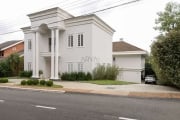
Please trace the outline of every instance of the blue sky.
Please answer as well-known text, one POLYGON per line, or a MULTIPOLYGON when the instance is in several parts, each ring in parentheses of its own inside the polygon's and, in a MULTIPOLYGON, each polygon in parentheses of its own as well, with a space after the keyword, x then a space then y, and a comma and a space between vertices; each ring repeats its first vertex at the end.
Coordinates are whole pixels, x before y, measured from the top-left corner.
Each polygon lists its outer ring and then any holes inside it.
MULTIPOLYGON (((158 34, 158 31, 156 31, 152 28, 155 26, 155 20, 157 17, 157 12, 163 11, 166 4, 171 1, 177 2, 180 0, 141 0, 141 1, 109 10, 100 13, 96 13, 99 17, 116 30, 113 37, 113 41, 118 41, 121 37, 127 42, 137 46, 145 50, 150 51, 150 46, 152 42, 158 34)), ((0 8, 0 34, 4 35, 0 35, 0 43, 11 40, 23 39, 25 37, 21 31, 9 34, 2 34, 4 33, 20 30, 21 27, 30 26, 30 21, 26 15, 37 11, 54 7, 59 7, 69 12, 74 15, 79 15, 112 6, 127 2, 132 0, 12 0, 1 1, 0 8)))

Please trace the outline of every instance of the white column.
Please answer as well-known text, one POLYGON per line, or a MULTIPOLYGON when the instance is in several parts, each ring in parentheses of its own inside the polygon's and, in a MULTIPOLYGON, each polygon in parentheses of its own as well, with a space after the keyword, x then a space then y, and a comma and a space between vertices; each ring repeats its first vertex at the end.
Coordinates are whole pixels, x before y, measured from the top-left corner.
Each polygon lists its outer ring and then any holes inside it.
POLYGON ((33 72, 32 70, 33 74, 32 72, 32 78, 36 78, 36 45, 35 47, 36 43, 36 34, 34 31, 34 34, 32 42, 32 52, 33 56, 32 57, 33 61, 32 65, 33 63, 33 69, 32 67, 33 72))
POLYGON ((54 34, 54 29, 51 29, 51 75, 50 79, 54 79, 54 37, 55 39, 54 34))
POLYGON ((55 79, 59 79, 58 74, 59 63, 58 65, 59 61, 59 29, 56 29, 56 39, 54 40, 56 40, 55 44, 56 42, 55 47, 55 79))
POLYGON ((36 31, 36 46, 35 44, 36 48, 36 53, 35 51, 36 55, 35 53, 36 57, 36 67, 35 65, 36 69, 36 78, 39 78, 39 32, 36 31))

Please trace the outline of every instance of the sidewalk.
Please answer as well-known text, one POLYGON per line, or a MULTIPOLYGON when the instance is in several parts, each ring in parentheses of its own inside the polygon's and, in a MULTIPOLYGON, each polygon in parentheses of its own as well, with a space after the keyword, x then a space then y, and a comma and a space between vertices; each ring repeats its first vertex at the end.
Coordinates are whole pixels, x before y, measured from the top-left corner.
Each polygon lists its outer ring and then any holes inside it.
MULTIPOLYGON (((67 92, 81 93, 98 94, 115 95, 122 96, 141 97, 160 98, 179 98, 180 100, 180 91, 176 89, 170 87, 155 85, 139 84, 121 85, 98 85, 89 83, 75 82, 74 82, 55 81, 54 80, 54 84, 61 85, 64 87, 62 88, 57 90, 43 89, 43 91, 55 91, 57 92, 58 90, 62 92, 62 91, 67 92)), ((20 84, 21 79, 10 79, 11 84, 5 86, 8 87, 14 87, 22 89, 21 88, 23 87, 17 87, 17 84, 20 84)), ((28 89, 30 89, 29 86, 28 89)), ((42 90, 41 88, 40 90, 42 90)), ((24 90, 24 87, 23 88, 24 90)))

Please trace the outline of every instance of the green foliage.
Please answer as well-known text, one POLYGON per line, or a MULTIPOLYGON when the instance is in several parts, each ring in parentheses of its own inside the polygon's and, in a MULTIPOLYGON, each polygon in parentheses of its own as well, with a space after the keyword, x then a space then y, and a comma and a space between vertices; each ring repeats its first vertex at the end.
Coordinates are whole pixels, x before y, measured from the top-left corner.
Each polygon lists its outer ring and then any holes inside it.
POLYGON ((36 79, 32 79, 32 85, 38 85, 39 84, 39 80, 36 79))
POLYGON ((87 80, 91 80, 92 78, 91 72, 90 74, 88 71, 87 75, 85 72, 74 72, 68 73, 66 72, 62 74, 61 77, 62 80, 73 81, 78 81, 87 80))
POLYGON ((172 2, 170 2, 166 5, 165 10, 166 11, 160 12, 158 13, 158 17, 159 16, 157 20, 156 18, 156 22, 155 20, 157 26, 154 28, 161 31, 162 32, 168 32, 172 30, 180 30, 180 4, 172 2))
POLYGON ((175 86, 180 88, 180 4, 171 2, 167 4, 164 12, 162 12, 158 13, 159 17, 156 21, 157 26, 156 29, 161 31, 163 33, 157 37, 157 41, 154 42, 151 46, 151 60, 152 66, 155 72, 158 79, 158 83, 162 84, 167 85, 175 86))
POLYGON ((18 54, 11 54, 9 57, 1 61, 0 62, 0 77, 3 77, 16 76, 20 73, 19 72, 23 70, 23 58, 20 58, 18 54))
POLYGON ((22 77, 26 77, 30 78, 32 75, 32 71, 20 71, 19 76, 22 77))
POLYGON ((93 79, 96 80, 105 79, 106 77, 106 69, 105 65, 98 65, 95 69, 94 67, 93 74, 93 79))
POLYGON ((40 85, 46 85, 46 81, 44 80, 40 80, 39 84, 40 82, 40 85))
POLYGON ((0 83, 7 83, 8 81, 8 79, 6 78, 0 78, 0 83))
POLYGON ((0 61, 0 77, 6 77, 11 76, 11 72, 12 73, 9 65, 6 60, 2 60, 4 61, 0 61))
POLYGON ((21 85, 26 85, 27 83, 27 81, 26 80, 22 80, 21 83, 21 85))
POLYGON ((158 78, 160 83, 167 85, 173 85, 177 87, 180 87, 180 31, 170 31, 162 37, 158 37, 158 40, 152 44, 151 50, 152 58, 151 62, 158 78))
POLYGON ((29 79, 28 81, 27 79, 27 85, 33 85, 33 80, 29 79))
POLYGON ((48 80, 47 82, 46 80, 46 85, 50 87, 51 86, 53 86, 53 81, 52 80, 48 80))
POLYGON ((106 65, 98 65, 95 69, 94 67, 93 74, 93 79, 96 80, 115 80, 119 72, 119 68, 113 65, 112 66, 110 65, 104 66, 106 65))
POLYGON ((87 72, 86 76, 86 80, 92 80, 92 76, 90 72, 87 72))

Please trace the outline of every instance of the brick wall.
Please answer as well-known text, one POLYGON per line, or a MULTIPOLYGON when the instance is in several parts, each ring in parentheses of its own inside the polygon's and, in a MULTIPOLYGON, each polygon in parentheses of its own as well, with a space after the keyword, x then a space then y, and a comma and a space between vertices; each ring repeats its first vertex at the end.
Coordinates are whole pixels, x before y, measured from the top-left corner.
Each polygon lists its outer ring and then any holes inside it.
POLYGON ((5 50, 4 51, 4 57, 8 57, 10 55, 14 53, 20 52, 20 51, 24 50, 24 42, 22 42, 20 43, 5 50))

